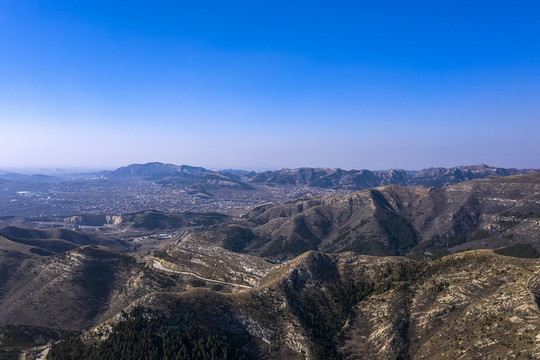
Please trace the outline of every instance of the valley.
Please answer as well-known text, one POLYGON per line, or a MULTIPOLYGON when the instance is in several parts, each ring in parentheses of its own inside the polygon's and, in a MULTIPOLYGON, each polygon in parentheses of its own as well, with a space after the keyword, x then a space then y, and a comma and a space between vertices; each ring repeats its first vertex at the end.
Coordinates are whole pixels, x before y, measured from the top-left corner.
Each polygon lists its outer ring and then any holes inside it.
POLYGON ((235 215, 241 214, 252 207, 267 202, 285 202, 307 193, 317 195, 347 193, 379 186, 394 184, 408 187, 443 186, 474 179, 532 173, 534 169, 506 169, 480 165, 451 168, 432 168, 419 171, 389 170, 381 171, 314 168, 286 169, 259 173, 235 170, 214 171, 198 167, 157 163, 133 164, 116 170, 93 173, 67 173, 61 176, 27 175, 10 173, 0 174, 0 217, 46 218, 79 215, 118 215, 150 210, 172 213, 179 212, 200 212, 217 211, 235 215))
MULTIPOLYGON (((151 357, 184 352, 220 352, 224 358, 265 359, 348 359, 365 358, 388 359, 474 359, 479 352, 490 358, 536 358, 540 356, 540 258, 540 173, 527 171, 523 174, 506 176, 507 172, 480 168, 491 175, 470 180, 454 171, 433 170, 429 182, 424 171, 419 178, 432 185, 437 180, 438 187, 375 182, 375 187, 352 189, 346 173, 333 182, 312 180, 307 174, 333 178, 335 173, 300 170, 231 177, 227 181, 201 168, 150 165, 140 174, 141 167, 125 167, 115 175, 125 182, 148 181, 149 176, 170 184, 194 187, 202 173, 214 199, 220 197, 221 191, 262 194, 260 185, 281 196, 256 197, 248 208, 223 211, 215 203, 205 211, 163 211, 156 209, 131 212, 79 212, 68 215, 7 216, 0 219, 0 358, 17 359, 22 352, 31 357, 40 353, 48 359, 118 358, 121 350, 137 342, 137 351, 151 357), (285 192, 279 183, 286 183, 290 190, 285 192), (122 337, 122 330, 134 337, 122 337)), ((398 176, 386 173, 378 181, 398 176)))

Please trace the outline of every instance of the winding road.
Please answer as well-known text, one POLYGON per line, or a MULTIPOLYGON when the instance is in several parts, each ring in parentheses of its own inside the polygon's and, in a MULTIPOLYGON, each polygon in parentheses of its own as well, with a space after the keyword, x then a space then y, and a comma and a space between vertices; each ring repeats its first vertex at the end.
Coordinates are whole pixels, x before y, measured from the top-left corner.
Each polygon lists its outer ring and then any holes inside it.
POLYGON ((219 280, 205 278, 198 275, 194 273, 190 272, 179 271, 168 268, 163 265, 161 261, 154 259, 153 260, 152 267, 158 270, 168 272, 185 275, 192 276, 198 279, 208 282, 212 282, 231 286, 239 287, 247 289, 252 289, 252 287, 245 285, 237 284, 223 281, 219 280))

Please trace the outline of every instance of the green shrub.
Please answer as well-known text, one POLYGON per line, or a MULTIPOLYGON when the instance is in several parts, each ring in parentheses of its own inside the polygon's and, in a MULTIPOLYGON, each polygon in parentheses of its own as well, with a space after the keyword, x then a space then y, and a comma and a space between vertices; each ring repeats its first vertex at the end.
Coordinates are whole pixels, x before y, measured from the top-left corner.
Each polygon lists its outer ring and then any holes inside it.
POLYGON ((206 283, 204 281, 196 279, 190 281, 190 285, 194 287, 202 287, 206 286, 206 283))
POLYGON ((536 258, 540 257, 540 255, 536 249, 530 244, 519 243, 512 246, 507 247, 495 250, 493 251, 500 255, 515 257, 522 258, 536 258))
POLYGON ((162 316, 153 316, 148 320, 141 311, 136 309, 130 315, 129 319, 115 325, 114 330, 108 338, 97 346, 90 346, 83 343, 80 337, 74 337, 54 345, 51 349, 48 356, 48 360, 90 360, 113 359, 133 360, 146 359, 152 360, 156 359, 173 360, 227 360, 232 359, 246 360, 247 356, 225 335, 207 331, 202 331, 190 326, 187 330, 182 330, 177 326, 181 321, 174 318, 166 318, 162 316))
POLYGON ((223 247, 228 250, 236 252, 240 252, 252 241, 257 238, 255 234, 249 229, 241 226, 235 225, 228 225, 224 230, 226 237, 223 244, 223 247))

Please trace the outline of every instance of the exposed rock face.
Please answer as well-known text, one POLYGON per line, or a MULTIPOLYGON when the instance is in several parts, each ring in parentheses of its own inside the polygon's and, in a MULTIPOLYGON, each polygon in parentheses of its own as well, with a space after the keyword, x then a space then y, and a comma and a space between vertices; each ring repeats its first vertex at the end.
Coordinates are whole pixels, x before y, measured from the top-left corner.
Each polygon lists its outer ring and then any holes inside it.
MULTIPOLYGON (((215 214, 172 214, 145 212, 123 216, 123 222, 161 227, 186 221, 190 224, 215 224, 211 231, 189 234, 169 249, 143 261, 93 244, 94 239, 61 230, 40 231, 14 227, 2 229, 0 240, 0 324, 30 325, 63 330, 82 330, 99 325, 84 335, 89 344, 104 341, 125 317, 120 311, 142 306, 148 319, 157 312, 178 317, 177 328, 187 329, 191 326, 236 338, 253 358, 320 359, 415 359, 540 358, 540 260, 505 257, 486 249, 454 254, 429 263, 396 256, 386 257, 365 256, 358 253, 377 255, 428 254, 436 251, 494 247, 524 242, 540 247, 540 172, 526 175, 475 180, 439 188, 409 188, 393 185, 375 188, 345 195, 307 196, 287 204, 267 204, 257 207, 240 219, 221 218, 215 214), (291 260, 282 264, 274 263, 241 252, 291 260), (38 247, 50 253, 35 255, 30 249, 38 247)), ((68 221, 94 221, 89 218, 73 218, 68 221)))
MULTIPOLYGON (((540 327, 540 311, 537 303, 540 273, 540 260, 510 258, 498 255, 486 250, 451 255, 429 264, 398 257, 371 257, 347 253, 332 255, 309 252, 268 273, 254 289, 227 295, 201 290, 179 294, 157 293, 145 297, 128 307, 128 312, 136 306, 155 309, 165 313, 186 314, 179 327, 194 326, 209 330, 218 330, 241 339, 245 349, 255 358, 326 359, 336 358, 353 359, 367 358, 382 359, 417 359, 538 358, 540 354, 540 337, 536 336, 540 327)), ((117 317, 86 334, 87 339, 95 339, 98 333, 110 333, 113 323, 123 320, 117 317)))
POLYGON ((84 246, 59 254, 44 257, 21 251, 19 246, 14 250, 0 250, 0 326, 5 324, 38 326, 46 328, 66 330, 82 330, 94 325, 114 315, 134 301, 156 291, 182 292, 196 286, 213 288, 225 293, 255 286, 277 266, 257 257, 237 254, 208 243, 193 241, 188 235, 180 244, 169 249, 161 258, 151 256, 144 262, 102 246, 84 246), (153 259, 164 261, 168 267, 160 268, 153 267, 153 259), (197 283, 202 278, 209 280, 197 283))
POLYGON ((430 263, 421 262, 401 257, 372 257, 349 252, 331 255, 310 251, 284 264, 271 264, 259 258, 228 251, 201 240, 194 234, 154 259, 167 261, 172 270, 192 273, 196 276, 160 270, 103 247, 86 246, 58 255, 43 257, 5 251, 1 253, 0 282, 0 324, 32 325, 65 330, 81 330, 110 318, 86 334, 85 339, 91 343, 105 341, 117 322, 123 321, 122 308, 129 313, 135 306, 177 316, 181 321, 173 326, 187 329, 191 327, 222 333, 238 340, 253 358, 322 359, 342 358, 411 359, 477 359, 480 353, 483 358, 539 358, 540 337, 536 337, 540 328, 540 260, 505 257, 483 250, 455 254, 430 263), (194 289, 189 282, 200 277, 240 285, 234 289, 194 289))
POLYGON ((116 215, 108 215, 106 218, 107 224, 109 224, 118 225, 122 223, 122 216, 116 215))
POLYGON ((259 257, 239 254, 226 250, 214 244, 203 241, 194 234, 189 234, 183 238, 179 244, 167 250, 166 253, 160 256, 162 259, 167 261, 169 266, 174 270, 180 271, 193 272, 202 277, 250 286, 254 286, 260 282, 261 278, 270 272, 276 266, 266 261, 259 257))
POLYGON ((90 325, 105 313, 113 295, 113 289, 135 272, 136 264, 132 259, 100 248, 84 247, 63 254, 49 257, 24 256, 11 253, 3 253, 2 263, 5 268, 5 296, 0 305, 0 324, 22 324, 73 330, 84 328, 90 325))
POLYGON ((540 355, 538 348, 540 340, 536 338, 539 324, 539 309, 534 297, 535 290, 528 289, 531 279, 538 277, 539 263, 535 261, 495 256, 487 251, 477 251, 470 253, 460 253, 434 263, 427 271, 432 274, 429 282, 418 284, 411 289, 417 295, 413 298, 410 306, 411 320, 410 332, 412 339, 418 339, 418 344, 411 349, 419 359, 429 359, 435 356, 445 359, 454 359, 458 357, 473 359, 480 354, 489 358, 505 357, 536 358, 540 355))

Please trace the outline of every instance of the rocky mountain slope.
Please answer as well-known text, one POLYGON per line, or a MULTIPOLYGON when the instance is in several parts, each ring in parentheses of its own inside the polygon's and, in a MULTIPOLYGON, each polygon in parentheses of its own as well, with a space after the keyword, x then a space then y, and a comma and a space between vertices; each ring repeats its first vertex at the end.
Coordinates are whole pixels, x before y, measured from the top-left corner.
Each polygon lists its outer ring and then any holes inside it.
POLYGON ((258 284, 264 276, 277 266, 266 261, 259 257, 246 255, 241 255, 224 249, 211 243, 203 241, 194 234, 189 234, 182 238, 181 242, 165 251, 157 254, 153 257, 167 264, 167 268, 178 271, 192 272, 201 277, 252 287, 258 284))
MULTIPOLYGON (((430 263, 423 263, 400 257, 373 257, 346 253, 335 255, 309 252, 269 272, 254 289, 228 294, 202 289, 179 293, 156 292, 144 297, 129 306, 126 310, 76 339, 63 343, 51 352, 51 359, 57 358, 82 342, 88 354, 104 354, 129 344, 129 338, 113 336, 122 323, 138 318, 139 328, 145 328, 144 321, 154 321, 157 337, 190 328, 193 333, 222 336, 252 359, 356 359, 365 358, 388 359, 419 359, 538 358, 540 354, 540 311, 537 304, 540 294, 540 261, 535 259, 520 259, 497 255, 487 249, 451 255, 430 263)), ((166 351, 168 345, 161 343, 155 354, 166 351)))
POLYGON ((453 251, 468 249, 493 248, 520 243, 528 243, 540 248, 540 172, 527 175, 481 179, 438 188, 406 188, 394 185, 365 190, 351 194, 330 195, 321 197, 304 197, 296 201, 283 204, 266 204, 255 208, 234 225, 229 225, 198 235, 203 240, 215 242, 230 250, 265 256, 276 259, 293 257, 309 250, 321 250, 327 252, 353 251, 364 254, 379 255, 431 254, 435 251, 446 249, 453 251))
POLYGON ((126 243, 120 240, 113 239, 109 239, 98 234, 91 234, 69 230, 64 228, 48 229, 41 230, 14 226, 8 226, 0 229, 0 250, 8 250, 34 254, 44 256, 48 256, 60 253, 85 245, 103 245, 114 249, 121 250, 127 247, 126 243))
POLYGON ((501 177, 526 174, 534 172, 535 170, 527 169, 501 168, 493 167, 483 164, 477 165, 462 166, 450 168, 442 168, 442 167, 423 169, 416 173, 408 180, 408 184, 413 186, 436 187, 440 187, 465 181, 467 181, 489 177, 501 177))
POLYGON ((0 324, 28 325, 67 330, 81 330, 99 321, 110 310, 115 313, 125 306, 115 295, 121 287, 142 270, 142 266, 133 259, 105 248, 85 246, 58 255, 43 257, 26 255, 16 252, 0 251, 2 285, 0 300, 0 324))
MULTIPOLYGON (((150 260, 139 261, 134 257, 122 254, 108 248, 97 246, 83 246, 60 254, 45 257, 25 254, 17 251, 0 251, 0 325, 28 325, 60 330, 82 330, 98 323, 115 314, 135 300, 153 291, 171 291, 180 292, 190 288, 190 281, 195 278, 191 275, 172 272, 154 268, 150 260)), ((229 287, 223 287, 223 291, 228 291, 229 287)))
POLYGON ((92 327, 113 316, 138 299, 157 291, 179 293, 195 288, 204 288, 223 293, 229 293, 251 288, 277 266, 257 257, 229 252, 210 243, 191 242, 189 234, 182 243, 162 253, 142 259, 123 254, 106 247, 85 245, 62 253, 48 256, 41 256, 18 250, 0 250, 0 350, 14 343, 31 343, 34 339, 45 342, 53 334, 60 336, 92 327))
POLYGON ((157 291, 181 292, 194 287, 213 288, 225 293, 255 286, 268 273, 277 266, 260 258, 226 251, 212 244, 191 241, 188 235, 182 243, 162 253, 143 259, 123 254, 102 246, 82 246, 53 256, 40 256, 13 250, 0 250, 0 325, 36 326, 56 330, 81 330, 97 324, 117 313, 132 302, 150 293, 157 291))
MULTIPOLYGON (((208 189, 227 188, 242 190, 253 190, 252 185, 261 184, 270 186, 283 185, 305 186, 346 190, 357 190, 393 184, 416 187, 434 186, 439 187, 465 181, 488 177, 498 177, 531 173, 533 169, 496 168, 484 164, 478 165, 472 165, 449 168, 430 168, 417 171, 408 171, 396 169, 379 171, 365 170, 350 170, 323 168, 307 168, 285 169, 274 171, 266 171, 261 173, 233 170, 214 171, 199 167, 184 165, 165 164, 157 162, 142 164, 133 164, 110 171, 104 171, 98 174, 101 178, 113 181, 151 181, 164 185, 191 185, 195 191, 198 187, 202 190, 208 189)), ((8 181, 33 182, 59 182, 62 178, 43 175, 27 175, 10 173, 0 175, 0 179, 8 181)), ((74 178, 78 178, 85 174, 78 174, 74 178)))
POLYGON ((464 181, 488 177, 496 177, 525 174, 535 171, 531 169, 499 168, 486 165, 471 165, 448 168, 439 167, 423 169, 419 171, 408 171, 396 169, 378 171, 366 170, 349 170, 325 168, 311 168, 307 167, 292 169, 285 169, 273 171, 258 172, 229 169, 221 171, 215 171, 193 166, 168 164, 157 162, 142 164, 133 164, 119 168, 113 171, 104 171, 93 173, 67 173, 63 175, 53 176, 40 174, 30 175, 14 173, 0 173, 0 181, 5 182, 44 183, 62 181, 68 179, 81 179, 91 177, 116 181, 139 181, 143 180, 174 184, 205 183, 230 187, 234 185, 250 189, 249 183, 273 185, 286 184, 338 189, 357 190, 385 185, 394 184, 405 186, 442 186, 464 181))
MULTIPOLYGON (((36 230, 13 226, 0 229, 0 356, 16 354, 19 349, 10 345, 40 341, 52 336, 64 337, 75 331, 89 330, 81 336, 64 341, 51 350, 50 358, 118 358, 121 350, 140 348, 152 358, 164 354, 221 352, 227 358, 286 359, 441 359, 512 358, 539 358, 540 338, 536 338, 540 324, 540 260, 500 256, 487 249, 444 255, 469 249, 494 248, 516 245, 496 252, 538 256, 540 227, 540 172, 526 175, 484 178, 441 187, 421 188, 390 185, 350 193, 321 196, 307 194, 285 204, 265 203, 238 218, 215 214, 140 212, 111 218, 75 216, 65 220, 77 226, 121 226, 148 231, 188 226, 191 232, 208 225, 207 230, 169 238, 170 247, 145 258, 130 256, 100 245, 103 239, 64 229, 36 230)), ((121 244, 109 239, 112 247, 121 244)))
POLYGON ((397 184, 406 185, 408 176, 406 172, 402 170, 379 171, 361 170, 352 170, 348 171, 340 169, 314 168, 300 168, 296 169, 285 169, 277 171, 268 171, 255 175, 250 182, 272 185, 278 184, 299 185, 304 185, 317 187, 354 190, 358 190, 388 184, 397 184))

